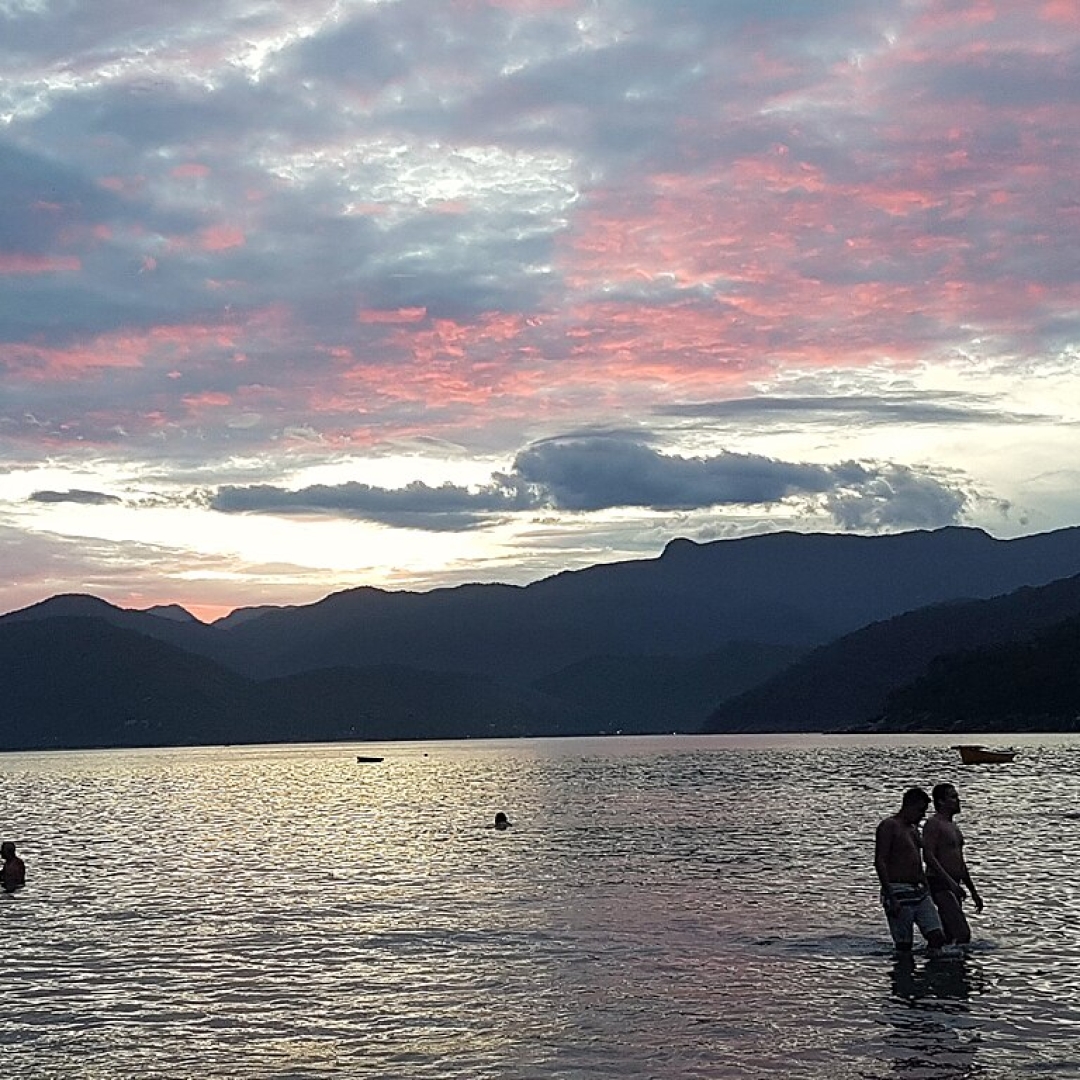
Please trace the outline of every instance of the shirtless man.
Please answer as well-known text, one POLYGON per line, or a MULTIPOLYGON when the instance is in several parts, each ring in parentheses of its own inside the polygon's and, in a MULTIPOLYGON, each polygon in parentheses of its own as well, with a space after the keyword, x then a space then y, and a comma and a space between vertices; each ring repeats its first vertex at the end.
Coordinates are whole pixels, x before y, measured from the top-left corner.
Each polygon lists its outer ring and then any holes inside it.
POLYGON ((964 837, 953 819, 960 810, 960 800, 956 789, 952 784, 940 783, 933 788, 934 815, 927 820, 924 831, 924 840, 927 875, 932 897, 938 909, 947 943, 968 944, 971 939, 971 930, 961 906, 962 901, 968 893, 977 912, 983 911, 983 901, 973 883, 963 853, 964 837))
POLYGON ((945 940, 939 915, 930 894, 923 863, 919 823, 926 813, 931 799, 923 789, 915 787, 904 792, 900 812, 883 820, 877 827, 875 846, 875 867, 881 886, 881 897, 893 941, 900 952, 910 952, 913 945, 913 927, 917 924, 930 949, 941 948, 945 940))

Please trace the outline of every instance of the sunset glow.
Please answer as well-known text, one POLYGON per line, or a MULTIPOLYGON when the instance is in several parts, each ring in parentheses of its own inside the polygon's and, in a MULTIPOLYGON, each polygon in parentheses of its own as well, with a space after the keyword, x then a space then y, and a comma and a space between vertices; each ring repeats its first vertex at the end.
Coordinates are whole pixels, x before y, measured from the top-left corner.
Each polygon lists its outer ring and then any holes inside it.
POLYGON ((809 5, 642 4, 634 0, 307 1, 267 9, 245 0, 134 8, 106 0, 71 12, 16 4, 0 8, 0 530, 3 612, 64 591, 88 591, 119 604, 177 603, 210 619, 249 603, 305 603, 355 584, 422 589, 474 580, 520 582, 596 562, 655 555, 675 536, 705 540, 773 529, 874 531, 965 523, 1004 537, 1080 524, 1080 266, 1078 5, 1068 0, 927 0, 809 5))

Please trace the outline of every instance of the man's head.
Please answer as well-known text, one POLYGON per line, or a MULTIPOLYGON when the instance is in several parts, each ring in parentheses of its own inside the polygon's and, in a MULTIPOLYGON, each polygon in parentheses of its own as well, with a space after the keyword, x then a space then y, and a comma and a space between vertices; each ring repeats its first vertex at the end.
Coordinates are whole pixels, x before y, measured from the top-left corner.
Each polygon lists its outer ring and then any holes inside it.
POLYGON ((6 860, 15 856, 16 846, 14 842, 10 841, 5 841, 0 846, 0 858, 6 860))
POLYGON ((949 783, 938 783, 932 790, 933 801, 936 811, 943 813, 956 814, 960 808, 959 796, 955 786, 949 783))
POLYGON ((916 823, 924 817, 930 803, 930 798, 922 788, 913 787, 905 791, 902 800, 900 816, 910 823, 916 823))

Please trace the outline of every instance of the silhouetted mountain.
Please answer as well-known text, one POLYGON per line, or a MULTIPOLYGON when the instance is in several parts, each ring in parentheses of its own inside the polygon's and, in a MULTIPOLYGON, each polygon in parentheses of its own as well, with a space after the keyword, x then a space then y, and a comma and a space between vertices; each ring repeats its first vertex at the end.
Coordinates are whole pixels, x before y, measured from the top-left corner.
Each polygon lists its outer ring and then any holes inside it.
POLYGON ((1022 641, 974 651, 952 654, 933 660, 926 675, 888 696, 883 717, 873 726, 876 731, 920 730, 963 731, 1027 730, 1080 731, 1080 617, 1072 617, 1022 641))
MULTIPOLYGON (((63 615, 43 620, 0 623, 0 749, 70 746, 181 745, 231 741, 251 731, 247 706, 251 682, 208 660, 91 616, 63 615)), ((86 609, 92 605, 77 603, 66 606, 86 609)))
POLYGON ((262 605, 237 608, 227 615, 216 620, 211 624, 214 628, 228 630, 243 622, 247 622, 271 611, 280 611, 290 609, 279 605, 262 605))
POLYGON ((882 714, 890 694, 924 675, 936 659, 962 651, 1021 641, 1080 613, 1080 575, 1037 588, 1026 587, 994 599, 932 606, 872 625, 817 649, 785 671, 761 685, 718 706, 705 727, 710 731, 803 731, 834 730, 869 724, 882 714))
MULTIPOLYGON (((269 677, 327 667, 393 664, 530 682, 579 661, 600 656, 699 656, 735 640, 801 646, 818 645, 877 620, 947 599, 986 597, 1080 573, 1080 528, 1001 542, 978 530, 954 528, 874 537, 781 533, 703 544, 673 541, 659 558, 602 565, 558 575, 526 586, 470 585, 421 593, 362 588, 334 594, 315 604, 264 611, 253 617, 191 625, 115 608, 98 614, 116 623, 204 655, 253 677, 269 677)), ((73 598, 55 599, 0 619, 46 618, 73 598)))
POLYGON ((584 734, 595 730, 572 705, 525 688, 502 684, 486 677, 426 671, 391 665, 353 669, 339 668, 305 672, 256 684, 265 715, 281 718, 271 737, 278 741, 333 739, 391 740, 396 739, 436 739, 584 734))
POLYGON ((536 688, 571 705, 586 716, 593 731, 630 734, 669 731, 697 731, 716 704, 761 682, 787 667, 806 651, 797 647, 734 642, 701 657, 603 657, 584 660, 536 681, 536 688))
POLYGON ((482 677, 427 672, 395 667, 309 672, 260 683, 236 674, 213 662, 92 617, 60 616, 0 626, 0 750, 54 747, 144 746, 347 739, 441 738, 580 733, 588 729, 572 707, 538 692, 501 685, 482 677))
POLYGON ((473 585, 416 593, 363 588, 335 594, 315 604, 266 613, 207 640, 217 658, 250 675, 265 676, 329 666, 355 666, 390 663, 531 681, 589 657, 656 655, 694 657, 736 640, 803 646, 820 644, 876 620, 946 599, 991 596, 1028 584, 1040 584, 1080 571, 1080 528, 1001 542, 970 528, 874 537, 781 533, 704 544, 676 540, 657 559, 623 562, 564 573, 527 586, 473 585))
MULTIPOLYGON (((245 609, 211 625, 157 611, 129 611, 89 596, 63 595, 0 618, 0 659, 8 688, 5 729, 35 746, 324 738, 416 737, 685 729, 722 699, 764 679, 785 661, 785 650, 821 649, 757 692, 750 690, 715 714, 713 729, 797 730, 848 727, 880 714, 889 691, 922 675, 933 656, 1016 638, 1020 625, 1006 629, 1008 605, 965 616, 966 605, 944 606, 827 646, 825 642, 915 608, 960 598, 989 597, 1080 573, 1080 528, 1000 542, 975 529, 948 529, 875 537, 783 533, 707 544, 673 541, 659 558, 590 567, 523 586, 473 585, 422 593, 356 589, 302 607, 245 609), (65 627, 65 622, 92 621, 98 629, 65 627)), ((1028 633, 1051 624, 1051 604, 1028 604, 1028 633)))
MULTIPOLYGON (((190 652, 217 659, 226 646, 225 635, 191 616, 185 619, 163 617, 157 612, 162 609, 137 610, 120 608, 96 597, 84 594, 59 594, 38 603, 0 617, 0 626, 18 622, 38 621, 60 617, 80 617, 101 619, 116 627, 128 630, 156 640, 163 641, 190 652), (218 638, 224 639, 220 644, 214 641, 218 638)), ((175 610, 188 614, 184 609, 174 605, 175 610)))
POLYGON ((183 623, 201 623, 196 617, 181 606, 176 604, 169 605, 158 605, 145 609, 146 613, 160 618, 164 618, 183 623))

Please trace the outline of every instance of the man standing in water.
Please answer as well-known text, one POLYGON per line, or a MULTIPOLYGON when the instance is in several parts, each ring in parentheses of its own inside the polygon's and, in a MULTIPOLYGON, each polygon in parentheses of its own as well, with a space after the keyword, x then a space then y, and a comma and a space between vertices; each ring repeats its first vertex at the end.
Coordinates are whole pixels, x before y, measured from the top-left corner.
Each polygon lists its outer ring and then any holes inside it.
POLYGON ((962 900, 969 894, 976 911, 982 913, 983 901, 973 883, 963 853, 964 837, 953 819, 960 810, 960 798, 954 785, 942 782, 933 788, 934 815, 927 820, 924 831, 924 840, 927 875, 933 900, 937 907, 947 943, 965 945, 971 941, 971 930, 961 906, 962 900))
POLYGON ((900 952, 910 952, 913 946, 913 927, 917 924, 930 949, 940 948, 945 940, 938 912, 931 898, 923 863, 919 825, 929 806, 930 798, 922 788, 913 787, 904 793, 900 810, 880 823, 876 829, 875 866, 881 886, 881 898, 895 946, 900 952))
POLYGON ((0 871, 0 883, 5 892, 13 892, 25 884, 25 866, 22 859, 16 854, 16 844, 11 841, 4 841, 0 846, 0 858, 4 862, 0 871))

